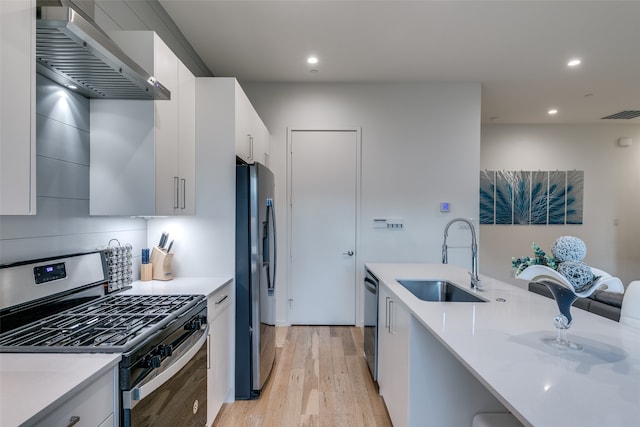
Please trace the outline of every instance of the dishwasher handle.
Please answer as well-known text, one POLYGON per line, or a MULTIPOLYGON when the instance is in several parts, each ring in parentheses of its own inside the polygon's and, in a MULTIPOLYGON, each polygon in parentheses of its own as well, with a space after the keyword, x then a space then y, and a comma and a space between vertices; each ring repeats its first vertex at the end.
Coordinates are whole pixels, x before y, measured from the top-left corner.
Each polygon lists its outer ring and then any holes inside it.
POLYGON ((366 277, 364 281, 366 290, 374 294, 377 294, 377 291, 379 284, 375 281, 368 277, 366 277))
POLYGON ((207 324, 205 329, 201 330, 202 334, 195 343, 176 360, 174 361, 155 377, 149 381, 129 391, 123 391, 123 405, 124 409, 131 409, 140 401, 151 394, 186 366, 198 352, 202 346, 207 340, 209 332, 209 325, 207 324))

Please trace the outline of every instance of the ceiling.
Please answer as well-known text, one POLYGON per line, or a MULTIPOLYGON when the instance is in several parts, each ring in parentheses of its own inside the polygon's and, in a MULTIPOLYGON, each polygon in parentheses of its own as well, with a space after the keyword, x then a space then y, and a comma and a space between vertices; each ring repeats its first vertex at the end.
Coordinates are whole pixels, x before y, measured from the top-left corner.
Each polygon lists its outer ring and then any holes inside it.
POLYGON ((640 1, 513 1, 458 0, 438 1, 362 0, 330 1, 298 0, 276 1, 158 0, 215 76, 233 76, 244 82, 480 82, 482 86, 482 122, 487 123, 610 123, 640 124, 640 118, 628 120, 600 120, 606 116, 626 110, 640 110, 640 1), (307 65, 305 58, 312 54, 320 59, 316 66, 307 65), (575 68, 568 67, 567 62, 577 56, 583 63, 575 68), (554 117, 546 113, 552 107, 559 111, 554 117))

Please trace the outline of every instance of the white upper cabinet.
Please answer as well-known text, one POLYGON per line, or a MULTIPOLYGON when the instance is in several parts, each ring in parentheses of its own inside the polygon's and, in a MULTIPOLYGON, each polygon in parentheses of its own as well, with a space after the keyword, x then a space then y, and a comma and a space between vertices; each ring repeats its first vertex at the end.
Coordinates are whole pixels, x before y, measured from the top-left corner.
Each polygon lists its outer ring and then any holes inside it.
POLYGON ((269 167, 269 132, 242 89, 236 81, 235 86, 236 141, 236 155, 246 162, 250 163, 259 162, 269 167))
POLYGON ((90 215, 122 215, 145 216, 168 215, 193 215, 195 211, 195 77, 155 33, 148 31, 113 32, 110 37, 133 59, 149 72, 171 92, 171 99, 154 101, 110 100, 91 100, 91 114, 90 215))
POLYGON ((36 150, 35 125, 35 0, 0 0, 0 215, 23 215, 36 213, 36 177, 35 170, 36 150))
POLYGON ((179 140, 178 154, 179 190, 178 209, 180 214, 187 215, 195 215, 196 168, 195 164, 196 156, 196 110, 195 77, 183 63, 178 60, 178 89, 179 93, 178 104, 179 140))

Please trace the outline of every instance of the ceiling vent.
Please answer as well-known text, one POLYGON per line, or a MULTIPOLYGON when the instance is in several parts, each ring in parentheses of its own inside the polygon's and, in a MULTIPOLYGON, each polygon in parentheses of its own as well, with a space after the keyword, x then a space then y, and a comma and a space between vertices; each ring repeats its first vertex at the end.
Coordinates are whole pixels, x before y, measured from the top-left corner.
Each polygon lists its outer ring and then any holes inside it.
POLYGON ((603 119, 633 119, 639 117, 640 117, 640 110, 628 110, 626 111, 619 112, 605 117, 600 118, 603 119))

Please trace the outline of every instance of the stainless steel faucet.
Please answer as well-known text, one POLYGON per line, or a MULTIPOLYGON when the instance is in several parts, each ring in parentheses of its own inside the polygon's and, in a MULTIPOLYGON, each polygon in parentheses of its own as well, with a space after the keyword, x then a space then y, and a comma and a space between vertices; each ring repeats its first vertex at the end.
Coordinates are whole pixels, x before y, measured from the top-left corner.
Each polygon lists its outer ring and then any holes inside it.
POLYGON ((481 285, 481 281, 478 276, 477 244, 475 229, 471 221, 464 218, 454 218, 445 226, 444 233, 444 241, 442 247, 442 263, 447 265, 448 259, 447 239, 449 227, 454 223, 461 222, 467 223, 471 232, 472 241, 471 245, 472 263, 472 271, 470 272, 471 280, 471 287, 475 289, 479 289, 481 285))

